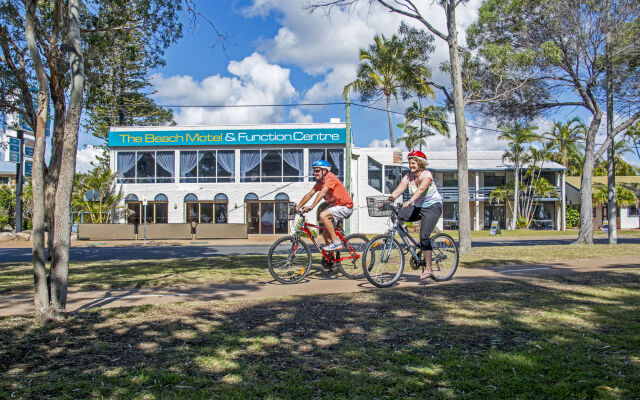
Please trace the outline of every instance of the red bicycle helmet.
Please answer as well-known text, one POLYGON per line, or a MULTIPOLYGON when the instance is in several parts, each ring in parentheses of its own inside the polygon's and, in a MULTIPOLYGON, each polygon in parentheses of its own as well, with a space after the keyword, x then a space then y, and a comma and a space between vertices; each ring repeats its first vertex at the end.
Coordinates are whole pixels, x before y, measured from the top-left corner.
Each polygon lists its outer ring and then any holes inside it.
POLYGON ((414 158, 423 159, 421 160, 427 161, 427 157, 426 156, 423 152, 413 150, 415 151, 411 151, 408 155, 408 159, 414 158))

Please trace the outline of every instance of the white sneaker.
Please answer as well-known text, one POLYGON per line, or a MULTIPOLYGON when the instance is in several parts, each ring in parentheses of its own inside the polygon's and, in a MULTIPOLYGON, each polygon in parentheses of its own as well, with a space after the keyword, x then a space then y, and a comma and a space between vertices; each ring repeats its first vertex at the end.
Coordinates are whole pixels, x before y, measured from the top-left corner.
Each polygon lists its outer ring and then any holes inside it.
POLYGON ((335 251, 340 250, 344 247, 343 246, 341 242, 333 242, 329 244, 325 246, 324 245, 324 250, 327 251, 335 251))

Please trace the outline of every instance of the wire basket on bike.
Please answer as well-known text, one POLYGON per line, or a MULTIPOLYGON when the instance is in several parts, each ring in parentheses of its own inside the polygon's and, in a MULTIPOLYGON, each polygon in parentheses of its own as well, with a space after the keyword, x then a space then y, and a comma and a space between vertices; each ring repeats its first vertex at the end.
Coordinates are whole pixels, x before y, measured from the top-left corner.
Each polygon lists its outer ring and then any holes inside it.
POLYGON ((294 220, 296 215, 296 208, 297 204, 294 202, 289 202, 287 206, 287 219, 290 220, 294 220))
POLYGON ((370 196, 366 197, 368 212, 370 217, 389 217, 392 213, 392 209, 391 205, 388 201, 388 196, 370 196))

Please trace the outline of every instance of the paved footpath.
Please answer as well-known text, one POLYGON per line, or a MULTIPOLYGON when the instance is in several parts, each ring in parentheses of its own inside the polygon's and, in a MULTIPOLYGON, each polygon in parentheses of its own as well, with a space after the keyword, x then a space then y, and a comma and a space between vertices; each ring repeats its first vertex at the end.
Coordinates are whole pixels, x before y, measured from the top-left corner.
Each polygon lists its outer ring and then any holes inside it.
MULTIPOLYGON (((105 308, 192 301, 225 301, 259 299, 292 296, 329 294, 334 293, 348 293, 366 290, 394 290, 374 288, 366 279, 354 281, 341 276, 321 273, 314 269, 304 282, 285 286, 275 281, 259 281, 236 284, 215 284, 193 287, 182 286, 177 287, 129 289, 118 290, 72 291, 68 293, 67 311, 73 311, 94 308, 105 308)), ((483 268, 459 268, 452 281, 439 283, 429 280, 426 283, 419 281, 417 271, 407 270, 395 288, 467 283, 487 280, 520 279, 551 274, 565 274, 601 271, 621 271, 633 269, 635 273, 640 272, 640 256, 626 256, 592 260, 574 260, 562 263, 542 264, 532 264, 483 268)), ((33 312, 33 293, 13 295, 0 296, 0 316, 27 314, 33 312)))

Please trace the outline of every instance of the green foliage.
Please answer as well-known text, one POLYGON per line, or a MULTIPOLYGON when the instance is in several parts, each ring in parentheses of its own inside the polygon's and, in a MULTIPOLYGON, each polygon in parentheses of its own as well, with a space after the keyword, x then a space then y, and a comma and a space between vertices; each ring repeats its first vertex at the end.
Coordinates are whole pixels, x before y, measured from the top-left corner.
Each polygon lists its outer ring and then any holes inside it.
POLYGON ((4 226, 8 224, 13 226, 15 222, 15 195, 9 185, 2 185, 0 188, 0 229, 4 228, 4 226))
POLYGON ((115 182, 117 175, 112 173, 107 163, 96 164, 93 169, 86 173, 79 173, 75 175, 74 188, 72 198, 72 212, 78 215, 86 212, 85 223, 110 223, 111 219, 111 213, 121 197, 121 193, 116 190, 115 182))
MULTIPOLYGON (((352 92, 360 93, 360 101, 367 102, 383 97, 386 99, 388 108, 392 98, 396 100, 400 97, 407 98, 411 93, 415 93, 422 97, 426 96, 435 97, 435 93, 428 82, 432 75, 426 64, 427 55, 434 49, 429 43, 433 40, 432 36, 403 25, 400 31, 401 37, 394 35, 389 39, 382 35, 374 37, 374 43, 366 49, 360 49, 360 63, 358 67, 356 80, 345 85, 343 92, 343 96, 346 100, 352 92)), ((388 112, 391 146, 395 145, 390 112, 388 112)))
POLYGON ((163 55, 167 47, 182 37, 182 26, 179 20, 179 12, 182 6, 180 1, 141 0, 125 1, 108 0, 100 3, 93 19, 89 19, 88 25, 94 30, 88 30, 87 37, 88 49, 85 59, 87 74, 87 117, 84 128, 96 137, 107 139, 110 126, 137 125, 147 126, 154 125, 165 125, 173 122, 173 114, 171 110, 158 107, 148 94, 150 71, 164 64, 163 55), (110 24, 120 24, 126 29, 101 29, 110 24))
POLYGON ((516 228, 520 229, 527 228, 528 228, 530 223, 526 217, 521 215, 518 215, 518 217, 516 221, 516 228))
POLYGON ((568 227, 576 227, 579 225, 580 221, 580 215, 578 210, 573 208, 568 208, 566 211, 566 222, 568 227))
MULTIPOLYGON (((638 200, 633 191, 619 184, 616 184, 616 199, 618 206, 638 205, 638 200)), ((608 203, 608 189, 607 185, 599 184, 594 184, 592 199, 594 205, 604 205, 608 203)))

